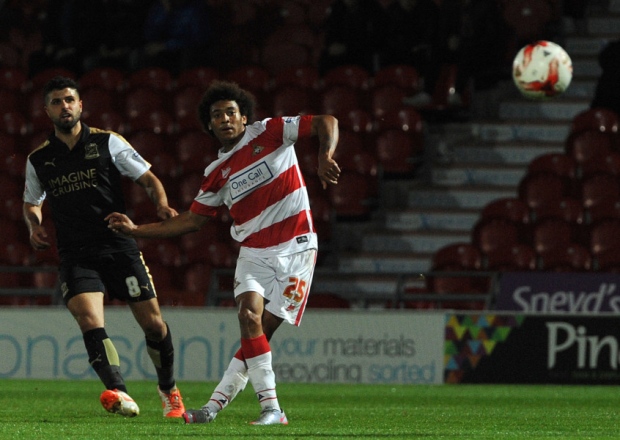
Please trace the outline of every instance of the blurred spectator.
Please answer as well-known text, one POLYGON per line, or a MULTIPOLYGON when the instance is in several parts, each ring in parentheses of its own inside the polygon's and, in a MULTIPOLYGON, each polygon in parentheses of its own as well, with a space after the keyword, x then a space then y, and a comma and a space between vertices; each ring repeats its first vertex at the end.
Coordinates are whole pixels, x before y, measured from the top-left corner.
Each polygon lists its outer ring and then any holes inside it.
POLYGON ((181 71, 196 66, 213 64, 209 51, 209 44, 212 36, 210 8, 206 1, 198 0, 156 0, 152 5, 148 13, 144 26, 144 46, 134 52, 132 59, 132 70, 155 66, 165 68, 175 75, 181 71))
POLYGON ((610 109, 620 115, 620 38, 607 44, 601 51, 598 58, 602 71, 597 83, 594 96, 591 105, 592 108, 599 107, 610 109))
POLYGON ((319 69, 322 74, 337 66, 349 64, 359 65, 372 73, 378 69, 378 51, 383 45, 381 27, 384 23, 384 11, 376 0, 335 0, 332 5, 323 27, 325 35, 324 45, 319 62, 319 69))

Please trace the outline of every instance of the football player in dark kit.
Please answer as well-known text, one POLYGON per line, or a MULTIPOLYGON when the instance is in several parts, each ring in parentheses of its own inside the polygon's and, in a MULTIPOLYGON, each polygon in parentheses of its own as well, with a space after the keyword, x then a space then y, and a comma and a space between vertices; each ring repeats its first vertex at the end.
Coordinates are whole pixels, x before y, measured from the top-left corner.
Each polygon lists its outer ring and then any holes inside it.
POLYGON ((139 414, 138 405, 128 394, 120 369, 119 356, 104 327, 104 291, 111 297, 127 302, 137 322, 145 333, 147 351, 154 364, 158 379, 158 393, 161 399, 164 417, 181 417, 184 411, 181 395, 177 387, 173 372, 174 352, 170 330, 161 313, 152 280, 135 240, 110 232, 104 219, 111 212, 125 210, 121 181, 122 176, 128 177, 144 188, 156 207, 158 218, 165 219, 178 215, 177 211, 169 206, 166 193, 160 181, 150 169, 150 164, 123 138, 116 133, 89 127, 81 121, 82 103, 76 82, 69 78, 55 77, 44 87, 44 107, 54 126, 54 131, 45 142, 28 155, 23 210, 24 218, 29 230, 30 242, 35 249, 50 248, 50 240, 43 226, 42 208, 44 200, 49 201, 60 259, 60 282, 64 302, 80 327, 91 366, 106 387, 99 400, 107 411, 131 417, 139 414))

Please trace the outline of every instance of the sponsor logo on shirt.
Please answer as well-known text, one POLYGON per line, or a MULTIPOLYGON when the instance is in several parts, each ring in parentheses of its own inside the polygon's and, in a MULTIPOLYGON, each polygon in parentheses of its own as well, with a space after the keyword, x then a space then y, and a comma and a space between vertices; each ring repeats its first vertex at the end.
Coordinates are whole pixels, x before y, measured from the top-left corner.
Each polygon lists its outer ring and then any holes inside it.
POLYGON ((94 159, 99 157, 98 146, 96 143, 91 143, 85 146, 85 159, 94 159))
POLYGON ((300 236, 296 238, 296 240, 298 244, 307 243, 309 241, 307 236, 300 236))
POLYGON ((265 161, 263 161, 246 170, 240 174, 236 175, 229 180, 229 184, 231 195, 233 200, 253 190, 273 177, 273 174, 265 161))

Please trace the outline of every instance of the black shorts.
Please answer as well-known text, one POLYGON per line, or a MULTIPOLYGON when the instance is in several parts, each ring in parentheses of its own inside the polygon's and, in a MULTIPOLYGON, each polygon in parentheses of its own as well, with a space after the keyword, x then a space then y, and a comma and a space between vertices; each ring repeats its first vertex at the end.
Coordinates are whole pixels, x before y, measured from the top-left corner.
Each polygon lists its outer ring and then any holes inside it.
POLYGON ((79 294, 87 292, 107 292, 109 298, 129 302, 138 302, 155 298, 156 294, 152 278, 139 249, 130 251, 120 252, 86 258, 78 262, 63 260, 60 264, 60 275, 61 290, 65 305, 73 297, 79 294))

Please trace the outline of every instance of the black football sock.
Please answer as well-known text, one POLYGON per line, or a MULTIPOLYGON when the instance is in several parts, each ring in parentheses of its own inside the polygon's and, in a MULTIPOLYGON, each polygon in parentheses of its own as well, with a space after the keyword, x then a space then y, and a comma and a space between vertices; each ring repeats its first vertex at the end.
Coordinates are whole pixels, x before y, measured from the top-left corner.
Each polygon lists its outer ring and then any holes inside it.
POLYGON ((172 342, 170 328, 166 322, 167 332, 166 337, 161 341, 146 340, 147 351, 155 367, 158 378, 158 384, 161 391, 168 391, 175 387, 175 383, 173 367, 174 361, 174 348, 172 342))
POLYGON ((89 363, 97 374, 107 389, 117 389, 121 391, 128 392, 120 371, 120 362, 118 354, 112 342, 108 337, 104 328, 97 328, 88 331, 83 334, 84 341, 89 358, 89 363))

